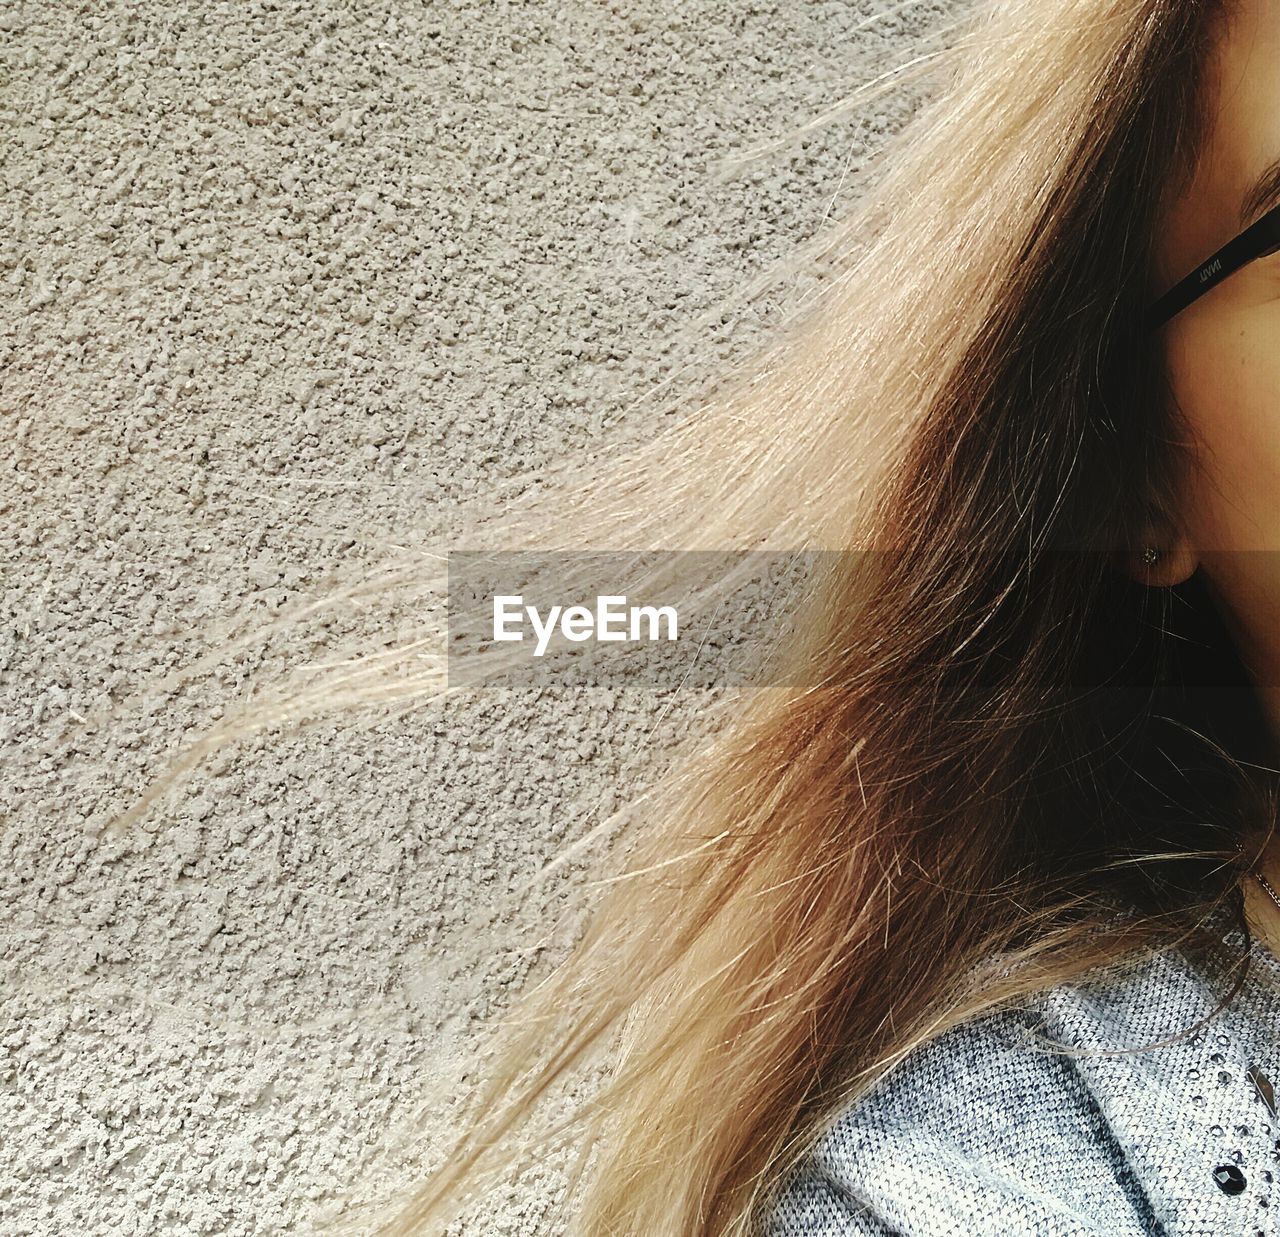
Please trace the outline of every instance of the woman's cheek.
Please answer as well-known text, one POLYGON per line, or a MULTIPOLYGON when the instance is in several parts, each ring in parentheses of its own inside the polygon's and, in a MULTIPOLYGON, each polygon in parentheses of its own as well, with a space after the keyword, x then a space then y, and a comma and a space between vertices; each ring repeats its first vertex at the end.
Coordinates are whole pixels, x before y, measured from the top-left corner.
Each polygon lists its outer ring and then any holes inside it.
POLYGON ((1193 544, 1202 551, 1280 550, 1280 502, 1276 501, 1280 478, 1280 302, 1275 310, 1263 314, 1255 310, 1248 326, 1199 331, 1193 351, 1190 338, 1169 357, 1173 389, 1197 441, 1199 467, 1184 515, 1193 544))

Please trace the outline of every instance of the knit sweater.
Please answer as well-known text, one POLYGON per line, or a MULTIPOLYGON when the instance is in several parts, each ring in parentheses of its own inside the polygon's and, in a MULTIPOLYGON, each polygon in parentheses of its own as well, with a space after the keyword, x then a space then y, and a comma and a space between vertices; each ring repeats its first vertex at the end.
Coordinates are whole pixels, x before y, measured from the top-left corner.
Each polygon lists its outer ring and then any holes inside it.
MULTIPOLYGON (((1276 1237, 1280 1232, 1280 1123, 1272 1108, 1280 1099, 1280 962, 1255 938, 1246 987, 1228 1007, 1189 1037, 1138 1053, 1106 1055, 1098 1050, 1137 1047, 1170 1038, 1213 1010, 1229 989, 1197 972, 1181 949, 1157 952, 1118 979, 1079 978, 1022 1003, 954 1028, 913 1051, 832 1125, 761 1222, 762 1237, 1084 1237, 1276 1237), (1049 1040, 1065 1045, 1083 1056, 1051 1051, 1049 1040)), ((1221 939, 1239 948, 1240 936, 1227 928, 1221 939)))

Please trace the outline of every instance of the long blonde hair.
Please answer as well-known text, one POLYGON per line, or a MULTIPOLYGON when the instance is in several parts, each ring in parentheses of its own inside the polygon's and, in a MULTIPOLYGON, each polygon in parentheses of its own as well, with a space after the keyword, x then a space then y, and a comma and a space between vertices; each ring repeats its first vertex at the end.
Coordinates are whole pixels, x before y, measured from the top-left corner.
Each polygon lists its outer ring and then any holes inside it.
MULTIPOLYGON (((1202 135, 1204 76, 1220 0, 999 0, 981 5, 930 67, 944 84, 886 149, 882 176, 822 244, 832 277, 757 363, 665 434, 582 482, 571 467, 526 498, 520 515, 471 522, 464 535, 471 547, 600 545, 612 549, 833 549, 836 564, 805 601, 783 685, 747 693, 701 753, 668 772, 618 827, 606 876, 577 945, 497 1023, 459 1140, 380 1232, 435 1233, 482 1187, 555 1147, 579 1148, 556 1226, 588 1235, 744 1237, 829 1120, 917 1046, 952 1026, 1066 979, 1172 943, 1195 942, 1207 914, 1225 906, 1243 927, 1233 840, 1275 820, 1273 787, 1246 775, 1252 701, 1208 600, 1193 580, 1174 603, 1134 585, 1111 565, 1150 506, 1173 503, 1185 464, 1157 338, 1142 333, 1155 229, 1165 204, 1190 175, 1202 135), (608 1069, 567 1118, 520 1137, 557 1084, 604 1061, 608 1069)), ((236 733, 337 702, 434 700, 446 681, 439 632, 255 706, 190 750, 187 766, 236 733)), ((396 579, 426 588, 427 564, 413 559, 396 579)))

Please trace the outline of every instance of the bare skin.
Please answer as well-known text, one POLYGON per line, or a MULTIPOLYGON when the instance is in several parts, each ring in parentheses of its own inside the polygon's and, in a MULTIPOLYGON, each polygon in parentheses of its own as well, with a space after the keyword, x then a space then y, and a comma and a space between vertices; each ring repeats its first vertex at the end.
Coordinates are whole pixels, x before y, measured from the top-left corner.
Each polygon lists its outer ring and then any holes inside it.
MULTIPOLYGON (((1184 580, 1200 567, 1261 698, 1273 734, 1280 740, 1280 433, 1274 402, 1280 387, 1280 252, 1253 261, 1202 296, 1164 327, 1170 383, 1195 432, 1197 465, 1188 476, 1180 510, 1158 513, 1143 542, 1159 545, 1163 557, 1153 568, 1134 563, 1134 576, 1156 587, 1184 580)), ((1169 212, 1159 235, 1156 292, 1161 292, 1197 266, 1262 213, 1274 200, 1242 219, 1241 202, 1280 153, 1280 8, 1269 0, 1235 0, 1230 20, 1220 33, 1209 79, 1207 143, 1193 185, 1169 212)), ((1280 958, 1280 908, 1254 879, 1243 882, 1249 926, 1273 954, 1280 958)), ((1280 892, 1280 840, 1277 836, 1262 859, 1261 870, 1280 892)))

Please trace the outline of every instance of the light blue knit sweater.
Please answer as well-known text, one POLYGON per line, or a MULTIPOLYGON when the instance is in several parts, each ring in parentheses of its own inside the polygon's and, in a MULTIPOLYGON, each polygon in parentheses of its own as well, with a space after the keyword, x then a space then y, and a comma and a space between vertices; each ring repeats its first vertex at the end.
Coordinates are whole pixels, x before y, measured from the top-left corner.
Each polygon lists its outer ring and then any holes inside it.
MULTIPOLYGON (((1254 940, 1250 977, 1236 1001, 1194 1036, 1133 1055, 1097 1055, 1098 1050, 1136 1046, 1172 1036, 1211 1011, 1226 992, 1219 978, 1211 985, 1178 950, 1161 951, 1120 981, 1079 981, 1053 989, 1018 1011, 1002 1011, 946 1033, 908 1057, 830 1129, 761 1224, 764 1237, 1018 1237, 1238 1237, 1280 1235, 1280 1123, 1264 1097, 1274 1079, 1275 1103, 1280 1099, 1280 961, 1254 940), (1072 1057, 1045 1050, 1045 1037, 1092 1055, 1072 1057)), ((1241 939, 1228 929, 1222 938, 1239 947, 1241 939)))

